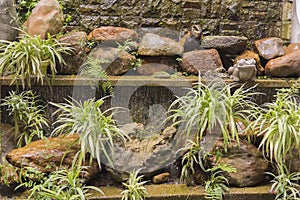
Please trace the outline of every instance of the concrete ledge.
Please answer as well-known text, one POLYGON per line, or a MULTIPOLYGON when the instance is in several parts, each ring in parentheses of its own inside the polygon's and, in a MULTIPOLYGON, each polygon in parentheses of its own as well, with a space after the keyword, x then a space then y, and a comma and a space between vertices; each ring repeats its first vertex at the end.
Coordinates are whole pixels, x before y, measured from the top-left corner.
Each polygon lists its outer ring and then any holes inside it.
MULTIPOLYGON (((182 87, 186 87, 198 81, 198 76, 182 76, 167 78, 156 78, 152 76, 109 76, 108 78, 112 83, 112 85, 125 86, 139 86, 143 85, 154 86, 165 86, 182 87)), ((290 87, 298 80, 294 78, 266 78, 262 79, 258 79, 253 82, 246 83, 250 85, 258 84, 258 87, 269 88, 273 88, 290 87)), ((78 85, 87 86, 91 84, 91 81, 96 81, 93 79, 91 79, 74 75, 67 76, 63 76, 57 75, 54 79, 52 83, 53 86, 71 86, 78 85)), ((11 75, 6 77, 0 77, 0 86, 10 86, 12 79, 11 75)), ((224 82, 229 83, 234 82, 230 79, 226 78, 221 78, 224 82)), ((21 80, 19 79, 12 85, 21 85, 21 80)), ((210 81, 202 77, 203 82, 210 81)), ((43 85, 47 86, 47 82, 45 80, 43 85)), ((32 83, 32 85, 41 85, 36 83, 32 83)), ((100 83, 101 83, 101 80, 95 80, 100 83)))
MULTIPOLYGON (((205 191, 203 186, 193 187, 189 187, 183 184, 161 184, 159 185, 147 185, 146 188, 148 193, 147 200, 205 200, 205 191)), ((269 184, 265 186, 252 187, 244 188, 230 188, 230 194, 226 194, 224 200, 267 200, 274 200, 274 195, 270 194, 269 191, 271 186, 269 184)), ((96 194, 89 198, 93 200, 121 200, 121 195, 122 189, 113 187, 105 187, 100 189, 102 189, 106 196, 100 196, 96 194)))

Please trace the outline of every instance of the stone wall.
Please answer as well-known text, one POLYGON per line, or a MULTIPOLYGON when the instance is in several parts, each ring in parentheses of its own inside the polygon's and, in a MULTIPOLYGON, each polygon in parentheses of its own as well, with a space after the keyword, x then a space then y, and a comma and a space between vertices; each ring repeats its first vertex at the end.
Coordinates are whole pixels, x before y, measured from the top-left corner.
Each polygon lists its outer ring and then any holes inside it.
POLYGON ((243 35, 247 37, 251 40, 259 39, 265 37, 276 36, 286 40, 289 39, 292 0, 141 0, 63 0, 64 14, 72 16, 69 26, 77 27, 88 32, 96 27, 110 25, 130 28, 145 27, 166 27, 178 30, 182 30, 192 24, 201 24, 205 35, 243 35))

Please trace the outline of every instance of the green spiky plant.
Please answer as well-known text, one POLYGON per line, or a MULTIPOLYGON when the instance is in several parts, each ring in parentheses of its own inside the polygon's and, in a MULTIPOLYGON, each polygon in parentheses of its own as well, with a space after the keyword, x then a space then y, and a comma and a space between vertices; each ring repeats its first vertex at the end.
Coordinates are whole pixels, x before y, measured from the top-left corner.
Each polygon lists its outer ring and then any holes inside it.
POLYGON ((285 165, 278 165, 277 168, 278 175, 276 175, 272 173, 266 173, 273 177, 271 189, 271 193, 276 194, 275 199, 278 200, 299 200, 300 198, 300 183, 299 185, 300 179, 300 172, 296 172, 290 173, 288 169, 287 169, 285 165))
POLYGON ((138 174, 140 170, 136 170, 138 171, 134 171, 129 174, 129 177, 126 183, 123 183, 126 189, 121 193, 122 197, 122 200, 144 200, 147 194, 146 188, 143 186, 148 182, 146 181, 142 181, 143 176, 139 176, 138 174))
POLYGON ((5 107, 8 113, 12 117, 14 124, 14 137, 17 142, 17 146, 20 147, 31 142, 36 135, 38 138, 44 138, 44 134, 42 130, 43 126, 48 127, 48 123, 45 117, 44 108, 41 103, 37 96, 31 91, 24 91, 18 94, 14 91, 10 91, 8 96, 3 99, 1 106, 5 107))
MULTIPOLYGON (((118 108, 111 108, 102 112, 101 107, 104 102, 104 98, 96 100, 94 99, 90 99, 83 102, 79 102, 74 99, 70 100, 66 100, 67 103, 50 103, 59 109, 53 114, 59 114, 56 122, 54 123, 59 125, 53 130, 52 135, 63 134, 71 135, 74 134, 79 134, 79 142, 81 146, 81 151, 85 153, 90 153, 91 158, 96 158, 98 162, 100 169, 101 167, 101 155, 105 155, 104 156, 113 168, 114 147, 114 143, 118 140, 124 141, 129 138, 126 133, 125 133, 118 128, 115 121, 114 121, 113 117, 117 112, 118 108)), ((83 159, 85 157, 83 153, 83 159)))
POLYGON ((91 83, 92 86, 95 85, 99 86, 98 85, 99 78, 102 82, 102 90, 106 93, 112 94, 113 92, 113 88, 111 83, 108 79, 108 76, 102 66, 104 64, 108 64, 109 62, 109 60, 103 59, 97 59, 90 57, 89 57, 82 67, 82 70, 80 71, 80 75, 83 76, 95 79, 91 83))
POLYGON ((46 78, 48 67, 50 72, 50 77, 53 78, 57 72, 56 67, 57 63, 62 65, 65 63, 62 54, 64 53, 69 54, 72 48, 63 45, 50 35, 44 40, 39 37, 41 36, 32 36, 22 31, 22 35, 19 41, 10 41, 0 40, 0 75, 8 75, 13 74, 13 78, 11 84, 15 83, 18 78, 20 77, 23 88, 26 86, 31 87, 31 78, 35 78, 37 82, 43 83, 44 78, 46 78))
POLYGON ((299 135, 300 125, 300 109, 299 98, 296 94, 298 90, 296 85, 291 88, 284 88, 279 90, 275 96, 276 100, 271 103, 266 103, 260 110, 253 111, 253 115, 255 118, 254 122, 250 125, 255 135, 264 136, 259 146, 263 151, 267 158, 272 162, 274 161, 280 165, 285 164, 285 158, 291 151, 293 147, 300 151, 300 139, 299 135))
POLYGON ((229 191, 228 184, 228 180, 221 174, 225 172, 232 173, 236 172, 236 169, 228 165, 224 164, 217 164, 219 165, 214 166, 211 168, 207 169, 207 171, 210 175, 209 176, 209 181, 208 179, 205 183, 205 188, 206 194, 205 198, 207 199, 218 200, 222 200, 224 196, 225 193, 229 191))
POLYGON ((80 165, 76 163, 76 159, 74 159, 71 169, 64 169, 52 172, 46 177, 38 184, 34 185, 29 191, 30 193, 27 200, 33 199, 38 200, 69 200, 74 199, 84 200, 91 196, 90 190, 93 190, 103 195, 104 195, 101 189, 93 186, 89 186, 85 185, 83 177, 86 173, 86 167, 80 165))
POLYGON ((220 133, 223 138, 226 150, 228 143, 235 140, 239 145, 240 137, 239 126, 237 122, 241 122, 246 128, 249 122, 248 118, 251 114, 250 107, 253 111, 257 109, 257 105, 252 99, 254 95, 260 94, 256 92, 250 92, 256 87, 245 88, 243 85, 239 87, 235 84, 222 84, 218 82, 213 82, 207 85, 201 82, 200 75, 198 82, 195 88, 189 90, 185 96, 180 97, 173 102, 169 110, 171 114, 167 120, 172 120, 174 126, 184 123, 184 124, 188 137, 192 134, 196 135, 195 141, 201 142, 204 135, 211 132, 216 127, 220 127, 220 133))

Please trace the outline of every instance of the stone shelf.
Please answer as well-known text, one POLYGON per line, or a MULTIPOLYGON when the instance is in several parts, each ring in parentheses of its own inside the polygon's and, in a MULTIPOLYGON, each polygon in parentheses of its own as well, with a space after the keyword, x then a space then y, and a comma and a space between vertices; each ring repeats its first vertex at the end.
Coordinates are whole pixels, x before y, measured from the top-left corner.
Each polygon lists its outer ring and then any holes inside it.
MULTIPOLYGON (((182 76, 167 78, 156 78, 152 76, 109 76, 108 78, 112 83, 112 85, 125 86, 140 86, 144 85, 153 86, 163 86, 184 87, 189 86, 198 81, 198 77, 194 76, 182 76)), ((298 80, 294 78, 264 78, 262 79, 258 79, 253 82, 249 82, 246 84, 252 85, 256 84, 260 87, 265 88, 273 88, 290 87, 298 80)), ((87 86, 91 84, 92 79, 87 78, 73 75, 65 76, 57 75, 52 82, 52 86, 72 86, 76 85, 87 86)), ((0 86, 9 86, 13 78, 8 76, 6 77, 0 77, 0 86)), ((227 83, 232 83, 233 81, 228 78, 221 78, 221 80, 227 83)), ((21 85, 21 80, 19 79, 12 85, 21 85)), ((32 85, 40 85, 40 83, 32 83, 32 85)), ((44 86, 47 86, 47 82, 44 80, 44 86)), ((204 78, 202 78, 203 81, 209 81, 204 78)), ((99 84, 101 81, 99 79, 99 84)))

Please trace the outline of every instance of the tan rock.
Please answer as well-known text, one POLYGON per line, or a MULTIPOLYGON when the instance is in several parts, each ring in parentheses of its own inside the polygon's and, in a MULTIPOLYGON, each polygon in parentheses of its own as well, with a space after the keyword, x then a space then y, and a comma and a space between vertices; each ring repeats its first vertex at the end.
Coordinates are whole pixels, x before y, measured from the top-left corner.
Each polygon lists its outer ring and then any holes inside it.
POLYGON ((300 76, 300 51, 297 51, 290 53, 278 58, 273 59, 268 62, 265 67, 265 71, 266 75, 277 77, 283 77, 296 76, 296 77, 300 76))
POLYGON ((178 42, 169 38, 160 36, 160 35, 150 33, 146 33, 143 37, 139 45, 138 52, 139 55, 148 56, 171 56, 180 55, 182 54, 184 50, 183 45, 182 45, 178 42))
POLYGON ((186 72, 190 74, 195 74, 196 76, 200 70, 201 74, 203 74, 209 71, 214 71, 218 69, 223 67, 218 51, 214 49, 209 49, 211 50, 200 50, 187 52, 183 54, 182 59, 182 71, 186 72))
POLYGON ((269 38, 266 38, 258 40, 255 41, 254 44, 259 54, 259 55, 268 60, 284 55, 283 45, 283 41, 279 38, 273 37, 269 38))
POLYGON ((63 27, 64 19, 63 13, 58 2, 55 0, 41 0, 32 11, 32 13, 24 24, 24 27, 27 32, 31 35, 39 35, 43 39, 47 38, 48 32, 52 35, 57 34, 61 29, 63 27))
POLYGON ((292 53, 292 52, 300 50, 300 43, 291 43, 293 44, 289 44, 288 46, 283 48, 285 53, 285 54, 292 53))
POLYGON ((170 175, 168 172, 164 172, 166 173, 162 173, 157 175, 153 177, 152 181, 154 184, 158 184, 168 182, 170 175))

